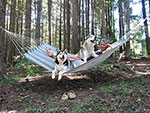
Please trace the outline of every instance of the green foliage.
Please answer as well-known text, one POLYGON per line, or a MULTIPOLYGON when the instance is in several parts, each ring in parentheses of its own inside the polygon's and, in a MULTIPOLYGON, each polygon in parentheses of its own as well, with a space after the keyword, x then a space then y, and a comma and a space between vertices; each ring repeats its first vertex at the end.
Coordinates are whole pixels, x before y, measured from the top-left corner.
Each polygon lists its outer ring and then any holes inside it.
POLYGON ((17 81, 22 77, 16 76, 10 77, 12 76, 5 78, 4 79, 5 75, 4 77, 0 77, 0 83, 4 84, 8 84, 9 81, 9 84, 13 85, 17 85, 19 83, 17 81))
POLYGON ((25 111, 27 113, 44 113, 45 111, 45 110, 34 108, 26 108, 25 111))
POLYGON ((18 63, 15 64, 15 69, 19 70, 19 69, 23 67, 25 70, 25 72, 27 75, 34 76, 39 73, 39 72, 43 70, 44 69, 40 67, 36 64, 28 60, 23 58, 24 59, 18 60, 17 58, 18 58, 17 56, 16 60, 18 63))

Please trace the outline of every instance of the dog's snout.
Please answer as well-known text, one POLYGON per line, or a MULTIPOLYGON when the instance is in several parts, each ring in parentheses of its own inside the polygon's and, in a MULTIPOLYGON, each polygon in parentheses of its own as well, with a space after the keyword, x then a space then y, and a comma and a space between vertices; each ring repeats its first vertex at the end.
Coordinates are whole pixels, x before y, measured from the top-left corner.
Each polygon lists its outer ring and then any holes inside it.
POLYGON ((63 60, 65 58, 63 54, 62 57, 63 60))

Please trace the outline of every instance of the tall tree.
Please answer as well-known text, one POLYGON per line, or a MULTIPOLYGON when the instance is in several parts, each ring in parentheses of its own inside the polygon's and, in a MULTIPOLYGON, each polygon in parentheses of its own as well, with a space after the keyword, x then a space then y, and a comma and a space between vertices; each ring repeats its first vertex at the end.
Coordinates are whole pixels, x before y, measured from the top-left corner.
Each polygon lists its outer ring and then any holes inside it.
MULTIPOLYGON (((0 31, 0 73, 4 72, 5 68, 5 52, 4 49, 5 51, 4 45, 5 47, 5 35, 4 30, 3 32, 1 28, 0 31)), ((1 0, 0 3, 0 16, 1 14, 0 19, 0 27, 1 25, 4 29, 5 27, 5 20, 6 8, 6 4, 7 0, 1 0)))
POLYGON ((84 0, 82 0, 82 42, 84 42, 85 33, 84 20, 85 20, 84 17, 84 12, 85 14, 84 9, 84 0))
MULTIPOLYGON (((127 33, 130 29, 130 11, 129 4, 130 6, 129 1, 130 0, 125 0, 125 8, 126 22, 126 31, 127 33)), ((125 57, 126 59, 130 59, 130 42, 129 40, 126 44, 126 50, 125 57)))
POLYGON ((67 42, 66 31, 66 0, 64 0, 63 5, 63 24, 64 22, 63 29, 63 37, 64 41, 63 39, 64 49, 68 48, 67 47, 67 43, 66 45, 67 42))
MULTIPOLYGON (((124 27, 123 22, 123 13, 122 0, 120 0, 118 1, 118 5, 119 19, 119 39, 121 39, 123 35, 123 31, 124 33, 123 29, 123 25, 124 27)), ((122 45, 119 49, 119 52, 122 53, 123 51, 122 45)))
POLYGON ((89 33, 89 0, 85 0, 86 6, 86 35, 90 34, 89 33))
POLYGON ((21 19, 20 32, 21 36, 23 33, 23 23, 24 11, 24 0, 22 0, 21 5, 21 13, 22 11, 21 15, 21 19))
MULTIPOLYGON (((150 39, 148 31, 148 28, 147 19, 144 21, 144 27, 146 39, 146 44, 147 54, 150 55, 150 39)), ((146 17, 146 13, 145 4, 145 0, 142 0, 142 5, 143 19, 145 19, 146 17)))
POLYGON ((28 45, 31 45, 31 37, 30 39, 31 35, 31 8, 32 0, 26 0, 26 4, 25 13, 25 33, 26 39, 23 40, 28 41, 28 45))
POLYGON ((51 10, 52 4, 52 0, 48 0, 48 23, 49 21, 48 25, 49 35, 49 43, 51 46, 51 10))
POLYGON ((62 32, 61 28, 62 16, 62 0, 60 0, 60 17, 59 22, 60 20, 59 24, 60 22, 59 27, 59 49, 63 48, 62 47, 62 41, 61 32, 62 32))
POLYGON ((70 2, 69 1, 71 0, 67 0, 67 49, 69 53, 70 51, 70 2))
POLYGON ((80 15, 81 13, 80 8, 81 2, 82 1, 78 0, 78 17, 79 15, 78 20, 78 24, 79 22, 78 29, 79 34, 78 32, 79 37, 78 35, 79 39, 79 47, 80 45, 81 38, 80 35, 80 30, 81 32, 80 25, 81 21, 80 20, 80 15))
POLYGON ((100 7, 101 21, 101 37, 105 37, 106 35, 106 30, 105 25, 106 27, 105 20, 105 6, 104 5, 105 1, 104 0, 100 0, 100 7))
POLYGON ((78 52, 79 48, 80 48, 79 35, 78 26, 78 22, 79 18, 78 20, 79 17, 78 12, 77 8, 78 10, 78 0, 71 0, 71 5, 72 3, 71 7, 72 17, 72 32, 71 47, 71 51, 74 53, 78 52))
POLYGON ((91 0, 91 7, 92 13, 91 11, 92 16, 92 20, 91 29, 91 34, 95 35, 94 34, 94 26, 95 14, 95 0, 91 0))
POLYGON ((108 15, 109 29, 109 39, 112 40, 112 2, 114 1, 110 0, 109 1, 108 11, 108 15))
MULTIPOLYGON (((16 17, 16 0, 12 0, 11 2, 11 6, 10 19, 10 26, 9 31, 14 32, 15 32, 15 28, 16 20, 15 21, 16 17)), ((9 52, 8 50, 9 54, 8 53, 9 56, 9 63, 13 63, 13 57, 15 54, 15 48, 12 42, 9 40, 10 44, 9 42, 9 52)))
POLYGON ((36 37, 35 41, 36 39, 36 44, 39 45, 40 43, 40 26, 41 28, 40 24, 41 20, 40 22, 41 18, 42 4, 42 0, 38 0, 37 5, 37 15, 36 28, 35 39, 36 37))

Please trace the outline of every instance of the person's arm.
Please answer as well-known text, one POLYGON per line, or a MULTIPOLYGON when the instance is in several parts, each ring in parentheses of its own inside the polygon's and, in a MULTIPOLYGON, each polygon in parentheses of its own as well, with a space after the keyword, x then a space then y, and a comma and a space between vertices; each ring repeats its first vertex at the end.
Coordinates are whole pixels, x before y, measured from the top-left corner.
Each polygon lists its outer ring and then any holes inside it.
POLYGON ((68 55, 68 58, 71 59, 77 60, 81 60, 81 58, 77 56, 68 55))
POLYGON ((48 56, 49 56, 55 59, 56 57, 56 55, 52 53, 50 48, 46 47, 46 52, 47 50, 48 56))
MULTIPOLYGON (((52 53, 50 48, 46 47, 46 52, 47 50, 48 56, 49 56, 55 59, 56 57, 56 55, 52 53)), ((81 60, 81 58, 77 56, 68 55, 69 60, 70 59, 77 60, 81 60)))
POLYGON ((108 47, 112 48, 111 44, 107 44, 108 46, 108 47))

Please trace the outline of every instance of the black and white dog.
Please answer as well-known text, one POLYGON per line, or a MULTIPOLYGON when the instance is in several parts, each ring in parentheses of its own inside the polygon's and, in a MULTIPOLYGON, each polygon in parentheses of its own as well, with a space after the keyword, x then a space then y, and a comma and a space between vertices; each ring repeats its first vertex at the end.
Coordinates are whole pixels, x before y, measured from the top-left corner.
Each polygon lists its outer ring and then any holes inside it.
POLYGON ((57 53, 56 57, 54 70, 52 72, 52 79, 55 79, 55 74, 58 73, 59 74, 58 79, 59 80, 61 80, 63 73, 64 73, 69 69, 73 68, 73 63, 69 60, 68 59, 68 55, 66 50, 59 50, 57 53))
POLYGON ((99 56, 95 54, 94 47, 96 44, 96 37, 93 35, 88 35, 85 39, 85 40, 82 47, 77 55, 79 57, 83 59, 85 63, 86 61, 87 63, 87 59, 92 56, 92 57, 96 57, 99 56))

